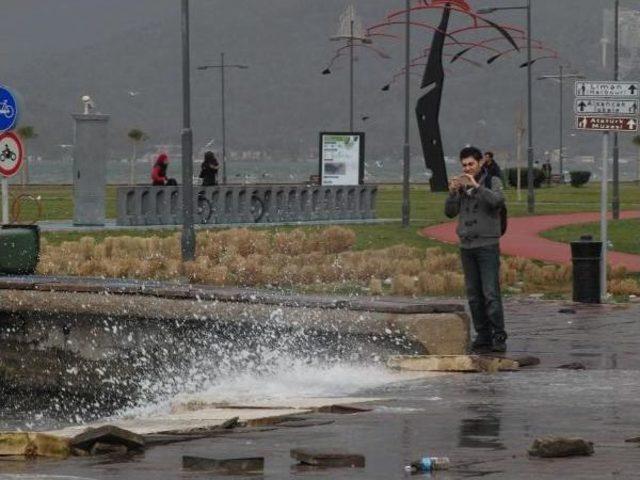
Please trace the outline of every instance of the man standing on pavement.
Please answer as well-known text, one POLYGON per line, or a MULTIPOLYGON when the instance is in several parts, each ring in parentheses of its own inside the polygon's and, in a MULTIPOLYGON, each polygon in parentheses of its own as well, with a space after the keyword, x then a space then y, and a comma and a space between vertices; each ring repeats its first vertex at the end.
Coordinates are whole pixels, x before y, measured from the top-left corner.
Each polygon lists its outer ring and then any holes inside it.
POLYGON ((459 153, 464 174, 453 178, 449 184, 449 193, 445 205, 445 213, 450 219, 459 216, 457 231, 460 241, 460 252, 468 300, 475 330, 477 335, 472 344, 472 351, 476 353, 505 352, 507 335, 505 329, 503 308, 500 289, 500 259, 499 242, 501 234, 500 211, 505 202, 501 178, 487 173, 481 168, 482 152, 474 147, 466 147, 459 153), (485 182, 488 175, 490 179, 489 187, 485 182))
POLYGON ((485 185, 487 188, 491 188, 491 177, 496 176, 502 179, 502 174, 501 170, 499 166, 495 161, 493 152, 489 151, 486 151, 483 156, 483 160, 481 163, 482 171, 487 174, 484 176, 485 180, 485 185))

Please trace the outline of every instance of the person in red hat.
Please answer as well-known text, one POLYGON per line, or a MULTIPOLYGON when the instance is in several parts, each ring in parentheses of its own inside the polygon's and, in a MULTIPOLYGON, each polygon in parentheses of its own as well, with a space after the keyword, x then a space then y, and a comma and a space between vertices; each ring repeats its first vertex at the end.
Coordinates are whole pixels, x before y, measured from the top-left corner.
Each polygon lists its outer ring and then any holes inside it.
POLYGON ((151 173, 152 185, 157 186, 164 186, 170 184, 170 179, 167 178, 167 171, 169 160, 166 153, 159 154, 153 167, 151 173))

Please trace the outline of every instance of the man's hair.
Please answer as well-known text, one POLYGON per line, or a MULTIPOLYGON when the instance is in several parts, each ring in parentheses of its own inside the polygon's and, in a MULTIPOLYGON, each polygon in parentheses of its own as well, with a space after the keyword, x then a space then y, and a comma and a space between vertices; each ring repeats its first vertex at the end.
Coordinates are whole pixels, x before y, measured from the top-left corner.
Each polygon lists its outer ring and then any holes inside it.
POLYGON ((487 156, 489 156, 492 160, 494 157, 494 153, 491 151, 487 151, 483 154, 487 156))
POLYGON ((471 146, 462 149, 459 156, 460 160, 462 160, 469 157, 473 157, 475 160, 480 161, 482 158, 482 153, 478 148, 471 146))

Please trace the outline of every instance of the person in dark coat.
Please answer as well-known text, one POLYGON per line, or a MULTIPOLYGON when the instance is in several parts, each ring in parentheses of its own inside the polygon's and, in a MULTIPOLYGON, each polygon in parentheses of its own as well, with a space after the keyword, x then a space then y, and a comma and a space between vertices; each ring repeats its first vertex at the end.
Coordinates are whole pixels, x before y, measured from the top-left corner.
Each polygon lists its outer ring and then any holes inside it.
POLYGON ((166 153, 159 154, 153 167, 151 173, 152 185, 157 186, 164 186, 168 184, 167 171, 169 160, 166 153))
POLYGON ((481 170, 484 177, 485 187, 491 188, 491 177, 495 176, 502 180, 502 173, 500 168, 494 159, 494 155, 492 151, 488 151, 484 153, 481 170))
POLYGON ((199 176, 202 180, 202 186, 213 186, 218 184, 217 178, 219 167, 219 163, 213 152, 207 151, 204 155, 204 160, 201 167, 201 171, 199 176))

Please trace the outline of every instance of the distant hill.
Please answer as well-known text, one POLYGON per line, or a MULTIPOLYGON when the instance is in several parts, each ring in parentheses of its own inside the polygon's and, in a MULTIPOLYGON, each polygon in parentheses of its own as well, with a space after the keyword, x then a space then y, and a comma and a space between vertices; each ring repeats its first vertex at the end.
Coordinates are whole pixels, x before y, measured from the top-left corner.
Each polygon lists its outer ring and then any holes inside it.
MULTIPOLYGON (((112 114, 111 133, 112 157, 127 156, 131 150, 125 133, 135 126, 150 134, 147 150, 158 144, 178 144, 181 126, 181 66, 179 0, 4 0, 4 26, 0 33, 4 61, 0 81, 20 91, 26 104, 22 123, 34 125, 39 134, 31 150, 43 156, 61 157, 62 151, 57 145, 72 143, 71 112, 81 110, 80 96, 88 92, 96 101, 99 112, 112 114)), ((249 64, 250 70, 227 71, 228 139, 230 149, 265 151, 276 157, 297 158, 316 154, 318 131, 344 129, 348 124, 348 71, 346 58, 340 59, 329 76, 320 75, 336 45, 328 39, 337 29, 339 16, 348 2, 340 0, 191 0, 193 117, 196 148, 219 137, 220 78, 216 71, 197 72, 198 64, 218 62, 220 51, 226 52, 228 62, 249 64)), ((517 65, 525 60, 524 52, 480 69, 459 61, 450 66, 443 103, 442 122, 446 153, 453 156, 461 145, 471 143, 503 152, 514 152, 515 117, 520 102, 525 100, 526 72, 517 65)), ((402 81, 395 83, 388 93, 380 90, 402 66, 402 41, 378 40, 378 45, 394 57, 385 61, 366 51, 358 53, 356 68, 356 126, 366 132, 369 157, 401 157, 403 106, 402 81)), ((557 49, 570 65, 594 80, 611 77, 601 69, 602 0, 535 0, 534 5, 534 35, 557 49)), ((537 154, 557 147, 558 123, 557 84, 535 81, 535 145, 537 154)), ((572 134, 572 87, 565 88, 567 144, 569 155, 598 155, 598 135, 572 134)), ((395 2, 376 0, 353 1, 366 24, 378 22, 395 2)), ((494 19, 523 26, 524 12, 502 12, 493 14, 494 19)), ((557 62, 544 60, 535 66, 535 76, 557 73, 557 62)), ((414 52, 430 42, 430 34, 425 30, 414 30, 414 52)), ((418 99, 419 76, 414 78, 412 99, 418 99)), ((424 21, 436 22, 438 13, 422 14, 424 21)), ((418 135, 413 126, 414 153, 419 153, 418 135)), ((484 63, 486 52, 468 56, 484 63)), ((621 144, 628 153, 633 150, 626 138, 621 144)), ((475 38, 496 35, 486 30, 475 38)), ((498 0, 492 4, 509 4, 498 0)))

